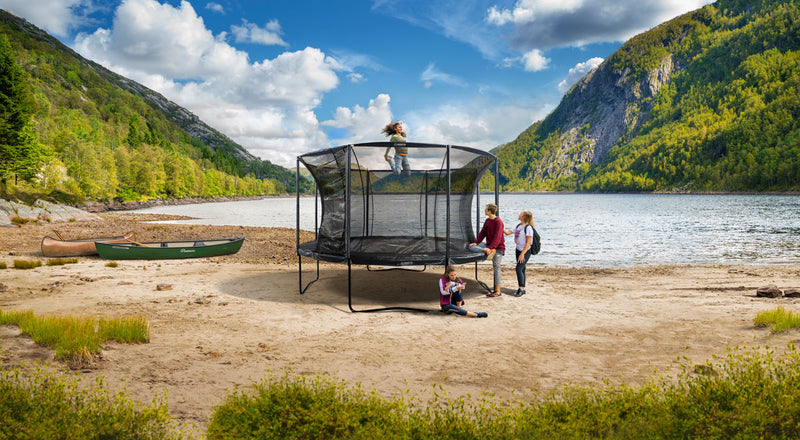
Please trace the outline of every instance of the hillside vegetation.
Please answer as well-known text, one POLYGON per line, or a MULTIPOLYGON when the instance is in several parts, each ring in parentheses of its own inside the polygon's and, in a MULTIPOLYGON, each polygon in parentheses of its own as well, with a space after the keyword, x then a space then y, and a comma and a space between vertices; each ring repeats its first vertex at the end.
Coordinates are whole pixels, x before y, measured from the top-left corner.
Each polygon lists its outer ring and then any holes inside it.
POLYGON ((800 191, 800 7, 797 2, 724 0, 674 19, 633 38, 573 87, 551 114, 496 151, 500 159, 501 182, 505 190, 649 191, 800 191))
POLYGON ((234 142, 159 94, 83 58, 33 25, 4 11, 0 11, 0 110, 11 123, 0 125, 0 154, 3 164, 0 168, 0 192, 25 191, 43 193, 65 201, 96 200, 140 200, 152 198, 208 197, 276 194, 294 190, 295 180, 294 173, 267 161, 260 161, 234 142))

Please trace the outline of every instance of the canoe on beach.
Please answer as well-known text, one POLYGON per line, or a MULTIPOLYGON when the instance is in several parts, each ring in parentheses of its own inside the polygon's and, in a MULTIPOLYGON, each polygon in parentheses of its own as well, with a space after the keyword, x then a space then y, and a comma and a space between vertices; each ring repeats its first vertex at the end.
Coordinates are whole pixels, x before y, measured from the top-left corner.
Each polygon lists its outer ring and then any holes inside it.
POLYGON ((67 240, 62 237, 56 232, 59 238, 54 238, 46 235, 42 240, 41 245, 42 254, 46 257, 64 257, 96 255, 97 253, 95 242, 120 243, 124 243, 129 241, 134 234, 130 232, 122 236, 87 238, 67 240))
POLYGON ((96 243, 97 252, 102 259, 135 259, 146 260, 169 259, 198 258, 234 254, 240 250, 245 237, 227 239, 194 240, 138 243, 139 242, 115 243, 96 243))

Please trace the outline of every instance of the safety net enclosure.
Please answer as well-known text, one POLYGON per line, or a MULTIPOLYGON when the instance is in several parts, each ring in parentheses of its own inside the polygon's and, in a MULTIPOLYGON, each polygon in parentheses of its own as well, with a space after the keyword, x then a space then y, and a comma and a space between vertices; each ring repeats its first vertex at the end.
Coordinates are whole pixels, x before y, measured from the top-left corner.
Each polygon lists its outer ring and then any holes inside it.
MULTIPOLYGON (((299 192, 297 250, 298 256, 328 262, 394 266, 460 264, 485 260, 485 254, 468 250, 468 244, 476 240, 477 217, 472 216, 473 199, 479 196, 479 183, 484 172, 492 166, 496 176, 497 161, 495 156, 487 152, 463 146, 411 143, 376 142, 348 145, 325 149, 298 156, 298 171, 300 162, 308 169, 316 184, 321 213, 315 212, 315 240, 304 243, 299 243, 299 192), (406 148, 409 167, 396 174, 384 156, 395 157, 395 147, 406 148)), ((497 184, 493 190, 497 199, 497 184)))

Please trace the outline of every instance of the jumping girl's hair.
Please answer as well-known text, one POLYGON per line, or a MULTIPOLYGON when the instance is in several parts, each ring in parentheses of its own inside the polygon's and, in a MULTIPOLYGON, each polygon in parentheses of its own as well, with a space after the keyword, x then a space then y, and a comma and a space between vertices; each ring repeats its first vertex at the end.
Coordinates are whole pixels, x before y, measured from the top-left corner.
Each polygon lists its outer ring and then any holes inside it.
POLYGON ((395 134, 399 134, 404 137, 406 137, 405 132, 399 131, 401 132, 396 131, 398 126, 402 126, 402 122, 398 121, 393 121, 388 124, 382 129, 382 133, 389 137, 395 134))
POLYGON ((444 273, 445 276, 453 272, 455 272, 455 269, 451 266, 446 266, 444 273))
POLYGON ((529 225, 534 226, 534 224, 532 218, 532 212, 527 210, 523 210, 521 213, 522 219, 522 223, 527 224, 531 224, 529 225))
POLYGON ((489 211, 492 215, 496 215, 497 213, 498 207, 496 204, 490 203, 486 205, 486 210, 489 211))

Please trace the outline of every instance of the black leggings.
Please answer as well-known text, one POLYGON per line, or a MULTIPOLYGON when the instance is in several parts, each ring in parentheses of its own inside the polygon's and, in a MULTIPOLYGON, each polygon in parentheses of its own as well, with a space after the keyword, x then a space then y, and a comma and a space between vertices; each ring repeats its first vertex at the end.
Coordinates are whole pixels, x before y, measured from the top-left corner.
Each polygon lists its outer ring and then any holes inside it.
POLYGON ((521 254, 521 250, 515 250, 516 254, 516 269, 515 267, 519 288, 526 287, 526 274, 525 276, 526 265, 531 255, 531 250, 529 249, 525 254, 524 258, 524 262, 519 263, 519 257, 521 254))

